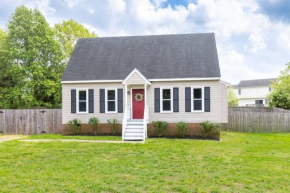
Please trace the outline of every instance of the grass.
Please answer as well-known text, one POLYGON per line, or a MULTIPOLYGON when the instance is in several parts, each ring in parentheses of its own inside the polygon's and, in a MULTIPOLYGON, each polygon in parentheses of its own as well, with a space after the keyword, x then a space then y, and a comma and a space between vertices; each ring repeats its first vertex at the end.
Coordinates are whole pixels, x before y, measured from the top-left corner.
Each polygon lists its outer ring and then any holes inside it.
MULTIPOLYGON (((223 141, 168 139, 148 139, 145 144, 98 144, 73 142, 67 143, 62 142, 38 143, 22 142, 18 140, 0 143, 0 192, 7 192, 138 192, 290 192, 290 134, 246 134, 222 132, 221 137, 223 141)), ((47 135, 32 136, 28 138, 39 138, 46 136, 53 138, 63 136, 47 135)), ((78 137, 82 139, 87 137, 78 137)))

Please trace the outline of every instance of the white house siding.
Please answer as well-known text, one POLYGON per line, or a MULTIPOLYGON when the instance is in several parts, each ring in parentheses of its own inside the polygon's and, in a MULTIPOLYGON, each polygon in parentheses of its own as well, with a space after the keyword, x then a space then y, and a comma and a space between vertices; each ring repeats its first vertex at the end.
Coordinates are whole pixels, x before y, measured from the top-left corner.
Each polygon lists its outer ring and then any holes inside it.
POLYGON ((148 101, 150 116, 149 114, 150 121, 162 120, 170 123, 174 123, 180 121, 191 123, 199 123, 206 120, 214 122, 219 122, 226 119, 227 121, 227 117, 219 120, 219 117, 222 116, 219 107, 219 81, 177 81, 175 82, 152 82, 152 85, 148 89, 147 94, 148 92, 148 101), (210 87, 210 92, 211 98, 210 102, 211 112, 185 112, 185 87, 190 87, 193 86, 199 86, 210 87), (154 88, 159 88, 162 87, 179 87, 179 112, 167 113, 154 113, 154 88))
POLYGON ((143 78, 136 72, 134 72, 134 74, 128 79, 126 83, 129 84, 145 84, 145 82, 143 78))
MULTIPOLYGON (((79 83, 77 83, 72 84, 62 84, 62 123, 65 124, 70 120, 75 119, 75 118, 80 119, 83 124, 84 124, 88 123, 88 119, 92 117, 98 117, 101 123, 106 123, 108 118, 109 119, 116 119, 120 122, 122 121, 123 117, 123 113, 100 113, 100 99, 100 95, 99 93, 100 89, 111 88, 123 88, 124 90, 124 85, 121 83, 84 83, 86 84, 79 83), (71 113, 71 89, 77 89, 80 88, 94 89, 94 113, 81 114, 71 113)), ((125 107, 125 103, 123 103, 124 108, 125 107)), ((123 99, 125 99, 125 96, 123 96, 123 99)))
MULTIPOLYGON (((227 91, 226 86, 218 81, 177 81, 175 82, 152 82, 151 81, 152 85, 147 87, 147 103, 149 107, 149 120, 150 122, 158 120, 162 120, 171 123, 175 123, 179 121, 184 121, 190 123, 199 123, 206 120, 219 123, 227 122, 227 91), (211 99, 211 112, 199 112, 193 113, 189 112, 185 112, 185 87, 190 87, 193 86, 199 86, 210 87, 211 99), (162 87, 179 87, 179 112, 167 113, 154 113, 154 88, 159 88, 162 87)), ((124 84, 119 83, 93 83, 89 84, 85 84, 63 84, 63 124, 67 123, 70 120, 76 118, 80 119, 83 123, 87 123, 89 118, 95 116, 99 118, 101 123, 106 123, 107 119, 111 119, 115 118, 121 123, 123 118, 123 113, 100 113, 99 108, 99 89, 112 88, 123 88, 125 92, 124 84), (78 88, 85 88, 94 89, 94 105, 95 103, 94 113, 82 114, 71 114, 71 93, 70 95, 71 89, 75 89, 78 88)), ((128 91, 131 91, 131 87, 139 87, 144 88, 144 80, 141 85, 136 85, 128 86, 128 91)), ((131 93, 128 97, 128 105, 130 105, 131 97, 131 93)), ((122 98, 125 100, 125 96, 122 98)), ((123 103, 125 106, 125 101, 123 103)))
POLYGON ((269 105, 267 104, 266 103, 266 99, 260 98, 256 98, 254 99, 239 99, 239 103, 238 106, 244 106, 251 105, 255 105, 255 101, 258 100, 263 100, 263 104, 265 105, 269 105))
POLYGON ((263 100, 263 104, 265 105, 266 103, 267 95, 270 93, 268 85, 264 87, 243 87, 235 89, 234 90, 235 95, 236 95, 239 100, 239 106, 253 105, 255 104, 255 100, 263 100), (238 93, 238 90, 241 89, 241 94, 238 93))

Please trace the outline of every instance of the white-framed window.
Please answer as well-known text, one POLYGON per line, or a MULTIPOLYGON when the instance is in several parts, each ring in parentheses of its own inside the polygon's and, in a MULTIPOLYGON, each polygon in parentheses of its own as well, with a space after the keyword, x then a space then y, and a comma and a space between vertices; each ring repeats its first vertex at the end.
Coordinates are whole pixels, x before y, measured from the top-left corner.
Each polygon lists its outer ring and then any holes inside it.
POLYGON ((77 89, 77 113, 88 113, 88 89, 77 89))
POLYGON ((117 113, 117 89, 115 88, 111 89, 105 89, 105 103, 106 105, 105 104, 106 113, 117 113))
POLYGON ((160 88, 160 102, 161 112, 164 113, 172 113, 173 111, 173 87, 165 87, 167 88, 163 87, 165 88, 160 88))
POLYGON ((202 86, 194 86, 192 87, 191 88, 191 96, 192 102, 191 106, 192 112, 204 112, 204 87, 202 86))

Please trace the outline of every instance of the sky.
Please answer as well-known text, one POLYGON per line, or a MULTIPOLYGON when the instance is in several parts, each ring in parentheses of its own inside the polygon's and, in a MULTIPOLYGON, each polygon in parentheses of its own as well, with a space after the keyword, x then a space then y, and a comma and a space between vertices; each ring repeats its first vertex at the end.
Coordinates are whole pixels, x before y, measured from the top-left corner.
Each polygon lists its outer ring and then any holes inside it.
POLYGON ((0 28, 6 29, 6 25, 11 15, 17 6, 21 5, 25 5, 30 8, 37 8, 42 12, 51 26, 64 20, 73 19, 81 23, 90 30, 96 32, 98 37, 164 34, 201 33, 214 32, 216 37, 217 46, 221 70, 222 80, 226 81, 232 84, 237 84, 240 80, 270 78, 274 78, 279 76, 281 70, 285 69, 285 64, 290 62, 290 5, 289 0, 0 0, 0 28))

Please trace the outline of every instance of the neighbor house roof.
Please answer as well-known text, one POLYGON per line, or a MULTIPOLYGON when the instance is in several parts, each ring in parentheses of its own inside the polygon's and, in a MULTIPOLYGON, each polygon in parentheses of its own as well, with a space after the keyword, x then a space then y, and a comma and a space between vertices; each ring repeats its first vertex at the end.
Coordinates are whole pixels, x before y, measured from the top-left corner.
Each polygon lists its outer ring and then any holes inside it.
POLYGON ((254 87, 265 86, 269 86, 272 82, 277 80, 277 78, 271 78, 269 79, 264 79, 248 80, 244 80, 240 81, 240 82, 237 87, 254 87))
POLYGON ((190 34, 168 35, 137 36, 119 37, 89 38, 81 38, 78 40, 62 79, 62 81, 109 80, 123 80, 136 68, 148 79, 161 79, 184 78, 207 78, 220 77, 220 70, 214 33, 206 33, 204 34, 190 34))

